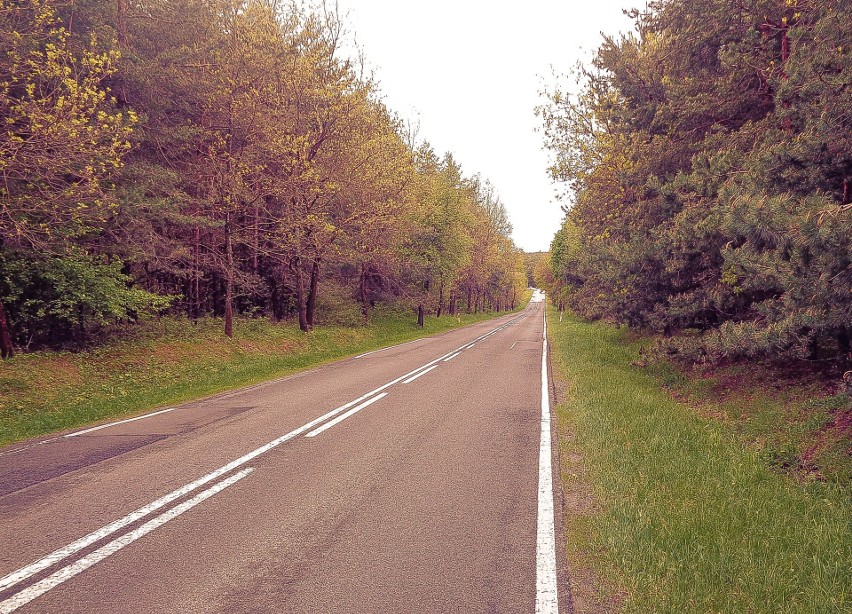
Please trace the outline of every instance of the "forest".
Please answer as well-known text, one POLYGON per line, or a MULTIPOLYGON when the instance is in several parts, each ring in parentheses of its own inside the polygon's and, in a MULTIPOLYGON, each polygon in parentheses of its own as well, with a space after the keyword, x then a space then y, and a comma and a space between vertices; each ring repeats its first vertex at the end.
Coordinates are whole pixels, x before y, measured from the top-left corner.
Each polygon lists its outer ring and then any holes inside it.
POLYGON ((634 11, 635 33, 603 40, 591 65, 576 70, 578 86, 552 85, 539 112, 546 147, 551 151, 551 175, 563 188, 565 220, 553 240, 549 258, 538 265, 537 278, 557 303, 588 319, 602 319, 662 335, 661 352, 694 364, 736 360, 812 361, 840 373, 849 369, 852 328, 852 24, 852 4, 847 0, 709 0, 703 2, 651 1, 643 11, 634 11))
POLYGON ((478 175, 466 175, 451 154, 439 155, 387 106, 363 58, 352 47, 344 20, 329 6, 262 0, 0 0, 0 349, 4 358, 22 350, 80 347, 115 324, 164 314, 194 320, 212 315, 222 319, 225 335, 232 335, 234 315, 296 321, 304 332, 333 317, 336 305, 358 310, 365 323, 376 304, 407 310, 422 323, 424 315, 514 308, 528 282, 521 253, 510 240, 511 224, 494 186, 478 175))

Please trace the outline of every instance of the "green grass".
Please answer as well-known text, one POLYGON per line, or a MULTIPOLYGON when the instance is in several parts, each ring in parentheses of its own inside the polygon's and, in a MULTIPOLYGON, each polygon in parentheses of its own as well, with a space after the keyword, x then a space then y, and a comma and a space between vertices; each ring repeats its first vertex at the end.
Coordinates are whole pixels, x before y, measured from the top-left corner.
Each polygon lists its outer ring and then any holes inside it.
POLYGON ((591 514, 566 516, 566 538, 570 564, 587 565, 623 593, 624 612, 848 612, 852 606, 849 599, 852 540, 850 533, 851 499, 847 483, 796 480, 776 472, 761 451, 748 446, 731 425, 698 413, 663 390, 658 376, 630 365, 637 358, 638 346, 629 342, 626 333, 608 326, 552 317, 548 324, 555 365, 568 384, 564 400, 557 408, 560 431, 571 435, 561 438, 566 493, 578 490, 573 481, 582 480, 595 501, 591 514), (567 462, 566 458, 581 458, 582 471, 567 462))
POLYGON ((207 319, 193 325, 185 319, 164 318, 135 327, 125 338, 86 352, 39 352, 19 355, 0 364, 0 445, 43 434, 170 405, 267 380, 348 356, 434 334, 501 315, 492 313, 462 314, 458 317, 427 317, 423 329, 417 327, 415 317, 410 313, 377 309, 372 315, 370 326, 322 326, 305 335, 293 324, 275 324, 263 319, 237 319, 232 340, 223 336, 221 320, 207 319))
POLYGON ((737 364, 722 366, 691 368, 666 362, 657 362, 647 367, 674 395, 687 401, 704 415, 712 416, 725 423, 774 467, 799 479, 822 479, 848 485, 852 482, 852 461, 849 434, 842 421, 852 412, 852 395, 845 393, 833 393, 821 373, 770 364, 737 364))

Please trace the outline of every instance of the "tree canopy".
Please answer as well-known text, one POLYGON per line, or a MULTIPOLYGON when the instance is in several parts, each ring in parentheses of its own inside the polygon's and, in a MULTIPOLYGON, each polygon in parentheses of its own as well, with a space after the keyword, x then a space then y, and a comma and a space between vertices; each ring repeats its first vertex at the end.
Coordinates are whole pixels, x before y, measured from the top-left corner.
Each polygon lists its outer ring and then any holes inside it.
POLYGON ((296 319, 306 332, 335 313, 323 306, 342 301, 358 308, 366 321, 373 306, 383 302, 432 313, 510 308, 525 284, 521 254, 512 242, 506 212, 492 185, 477 175, 466 176, 452 155, 437 156, 426 143, 415 143, 360 63, 340 52, 347 35, 344 22, 327 6, 259 0, 193 0, 117 1, 0 0, 0 174, 0 346, 5 357, 17 347, 79 343, 93 325, 138 318, 150 311, 223 316, 225 333, 231 335, 234 313, 296 319))
POLYGON ((644 12, 634 12, 636 32, 603 41, 591 66, 580 71, 582 90, 574 95, 553 87, 539 111, 546 145, 552 153, 551 175, 565 186, 566 220, 553 241, 551 289, 582 315, 679 335, 666 345, 670 351, 694 360, 755 357, 849 360, 852 319, 852 95, 852 43, 848 26, 852 18, 852 6, 845 0, 751 0, 735 3, 713 0, 699 4, 678 0, 651 2, 644 12))

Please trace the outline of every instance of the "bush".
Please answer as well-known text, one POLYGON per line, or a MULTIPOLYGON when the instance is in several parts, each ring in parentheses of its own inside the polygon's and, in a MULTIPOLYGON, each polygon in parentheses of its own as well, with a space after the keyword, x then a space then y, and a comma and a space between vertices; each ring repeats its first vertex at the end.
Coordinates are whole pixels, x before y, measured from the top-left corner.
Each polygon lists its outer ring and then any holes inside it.
POLYGON ((12 254, 7 254, 0 258, 0 295, 9 312, 14 337, 19 344, 27 346, 34 342, 57 346, 71 342, 79 345, 96 329, 113 322, 136 319, 141 313, 165 309, 171 301, 170 297, 159 296, 131 286, 131 278, 122 271, 123 263, 119 260, 100 260, 87 255, 77 255, 33 260, 12 254))

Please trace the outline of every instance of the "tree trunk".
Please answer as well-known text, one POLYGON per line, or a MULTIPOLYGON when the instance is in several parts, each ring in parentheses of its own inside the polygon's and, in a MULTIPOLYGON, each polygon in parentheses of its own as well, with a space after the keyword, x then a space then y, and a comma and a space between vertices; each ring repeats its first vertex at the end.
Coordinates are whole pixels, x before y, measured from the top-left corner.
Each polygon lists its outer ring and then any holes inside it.
POLYGON ((424 325, 424 308, 422 303, 418 305, 418 320, 417 322, 418 326, 422 328, 424 325))
POLYGON ((320 259, 316 257, 313 261, 310 280, 309 294, 308 295, 306 305, 306 312, 307 324, 310 330, 314 327, 316 305, 317 291, 319 272, 319 267, 320 259))
POLYGON ((118 45, 121 50, 125 49, 127 45, 127 14, 128 0, 117 0, 117 29, 116 36, 118 45))
POLYGON ((448 312, 451 316, 455 315, 456 311, 456 303, 457 299, 454 292, 451 292, 448 301, 448 312))
POLYGON ((273 321, 278 322, 282 319, 281 285, 273 277, 272 282, 272 286, 270 294, 270 304, 273 321))
MULTIPOLYGON (((850 357, 850 351, 852 351, 850 347, 850 331, 848 327, 842 326, 837 333, 837 338, 838 348, 841 360, 848 360, 850 357)), ((2 309, 2 305, 0 305, 0 309, 2 309)), ((2 313, 0 313, 0 317, 2 317, 2 313)), ((2 326, 1 322, 0 326, 2 326)))
MULTIPOLYGON (((116 12, 116 37, 119 51, 124 55, 129 55, 127 48, 128 44, 127 23, 128 0, 117 0, 116 12)), ((123 71, 121 71, 116 75, 113 90, 119 103, 123 105, 129 104, 123 71)))
POLYGON ((306 305, 305 296, 300 263, 300 258, 297 257, 292 259, 289 265, 295 276, 296 295, 300 330, 307 333, 309 330, 306 313, 306 305))
POLYGON ((230 338, 233 336, 233 250, 229 219, 226 219, 225 228, 226 269, 226 283, 224 313, 224 331, 226 336, 230 338))
POLYGON ((808 360, 816 360, 818 357, 819 346, 818 341, 818 335, 813 333, 812 329, 809 327, 805 327, 802 331, 803 336, 807 336, 808 338, 807 342, 808 360))
POLYGON ((221 280, 221 276, 218 271, 214 271, 211 275, 211 282, 207 294, 207 302, 209 302, 210 310, 215 318, 223 315, 222 306, 222 293, 223 285, 221 280))
MULTIPOLYGON (((785 82, 788 78, 787 69, 786 65, 790 54, 790 44, 788 32, 789 26, 784 26, 781 35, 781 76, 785 82)), ((783 127, 785 131, 790 132, 792 131, 791 117, 788 112, 783 119, 783 127)), ((789 100, 785 100, 781 103, 784 109, 788 109, 792 106, 789 100)))
POLYGON ((471 313, 472 303, 472 290, 469 286, 467 289, 467 304, 466 311, 469 315, 471 313))
POLYGON ((192 298, 190 307, 192 320, 196 320, 200 317, 201 307, 200 278, 200 228, 196 227, 194 235, 193 258, 193 269, 191 287, 192 298))
POLYGON ((1 299, 0 302, 0 355, 4 359, 14 357, 14 348, 12 343, 8 321, 5 308, 1 299))
POLYGON ((260 215, 259 206, 255 204, 254 211, 254 224, 253 228, 252 255, 252 273, 257 276, 259 269, 259 260, 258 256, 259 252, 259 219, 260 215))
MULTIPOLYGON (((259 247, 260 239, 259 226, 260 210, 259 205, 255 205, 253 213, 254 214, 252 234, 252 242, 251 249, 252 253, 251 260, 251 268, 253 276, 258 276, 260 271, 259 247)), ((266 306, 262 303, 258 294, 256 285, 252 283, 252 297, 251 295, 252 306, 256 308, 256 311, 261 311, 258 309, 266 306)))
POLYGON ((444 283, 443 278, 440 283, 439 292, 439 298, 436 316, 440 318, 442 314, 443 310, 444 302, 444 283))
POLYGON ((366 264, 362 264, 361 268, 360 291, 360 299, 362 307, 362 313, 364 317, 365 324, 369 324, 369 308, 368 275, 367 277, 368 268, 366 264))

